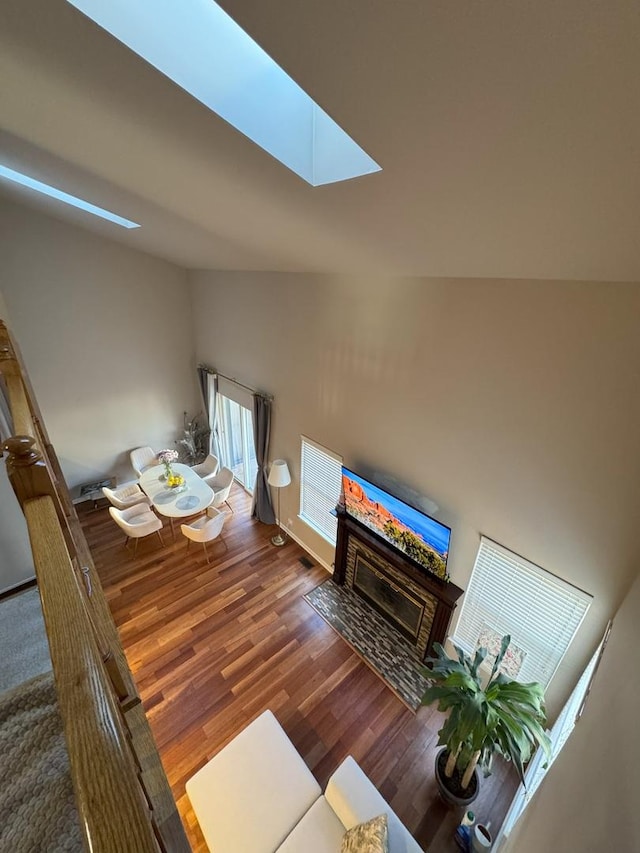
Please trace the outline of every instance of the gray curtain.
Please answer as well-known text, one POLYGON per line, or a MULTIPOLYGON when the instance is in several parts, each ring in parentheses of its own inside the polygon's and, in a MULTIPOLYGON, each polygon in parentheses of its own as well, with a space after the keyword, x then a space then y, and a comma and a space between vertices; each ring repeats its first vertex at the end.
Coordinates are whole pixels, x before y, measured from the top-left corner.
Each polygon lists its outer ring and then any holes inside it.
POLYGON ((198 370, 198 379, 202 397, 204 404, 205 417, 211 430, 210 445, 210 452, 221 461, 220 447, 217 420, 217 375, 210 369, 199 365, 198 370))
POLYGON ((257 464, 257 474, 254 489, 251 516, 266 524, 275 524, 276 520, 267 479, 267 472, 266 468, 269 444, 271 416, 271 400, 259 394, 253 394, 253 425, 254 441, 257 464))

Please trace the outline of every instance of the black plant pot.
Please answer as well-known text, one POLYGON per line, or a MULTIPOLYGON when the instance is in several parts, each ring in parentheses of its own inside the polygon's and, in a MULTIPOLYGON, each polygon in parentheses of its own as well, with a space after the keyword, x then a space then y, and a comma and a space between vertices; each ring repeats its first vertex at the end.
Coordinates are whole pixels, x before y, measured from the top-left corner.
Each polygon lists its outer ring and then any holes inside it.
POLYGON ((446 748, 442 748, 436 755, 435 762, 435 775, 441 797, 448 804, 454 806, 465 807, 472 803, 478 796, 480 788, 480 777, 476 768, 470 782, 466 789, 461 788, 462 775, 456 767, 450 780, 445 775, 445 768, 449 753, 446 748))

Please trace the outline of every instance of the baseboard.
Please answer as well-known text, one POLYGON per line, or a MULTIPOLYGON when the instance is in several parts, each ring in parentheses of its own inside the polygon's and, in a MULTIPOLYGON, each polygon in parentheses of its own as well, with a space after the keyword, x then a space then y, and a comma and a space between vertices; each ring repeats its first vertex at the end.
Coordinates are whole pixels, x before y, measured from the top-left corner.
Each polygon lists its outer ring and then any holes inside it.
POLYGON ((0 600, 10 597, 26 590, 37 585, 36 576, 25 581, 19 582, 10 587, 3 589, 0 593, 0 600))
POLYGON ((299 537, 295 535, 292 531, 285 526, 281 525, 283 531, 301 547, 318 563, 331 574, 333 574, 333 567, 311 550, 306 543, 302 542, 299 537))

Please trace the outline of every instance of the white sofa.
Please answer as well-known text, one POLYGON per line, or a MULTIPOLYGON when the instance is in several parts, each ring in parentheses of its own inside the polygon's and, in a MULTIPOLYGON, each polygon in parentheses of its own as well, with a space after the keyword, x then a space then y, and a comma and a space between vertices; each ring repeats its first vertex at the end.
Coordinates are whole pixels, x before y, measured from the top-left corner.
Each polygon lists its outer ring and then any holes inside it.
POLYGON ((421 853, 421 849, 352 757, 347 757, 330 778, 324 793, 271 711, 265 711, 229 743, 186 783, 186 790, 211 853, 340 853, 342 839, 347 829, 383 813, 388 815, 389 837, 389 853, 421 853))

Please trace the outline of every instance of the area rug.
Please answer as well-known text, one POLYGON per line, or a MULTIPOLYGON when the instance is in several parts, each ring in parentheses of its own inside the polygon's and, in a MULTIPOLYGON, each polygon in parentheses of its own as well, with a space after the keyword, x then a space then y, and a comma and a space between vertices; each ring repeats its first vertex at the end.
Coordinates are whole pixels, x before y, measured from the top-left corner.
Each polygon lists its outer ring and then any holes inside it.
POLYGON ((56 696, 52 673, 45 673, 17 687, 0 698, 0 850, 16 853, 33 853, 39 851, 50 853, 72 853, 83 850, 70 772, 68 756, 56 696))
POLYGON ((51 669, 51 664, 47 639, 38 590, 35 587, 0 600, 0 648, 3 652, 0 656, 0 693, 11 689, 15 686, 51 669))
POLYGON ((363 658, 365 662, 414 713, 420 705, 420 700, 429 682, 422 672, 423 666, 415 650, 405 638, 391 626, 373 609, 347 587, 339 586, 329 578, 303 597, 329 625, 363 658))

